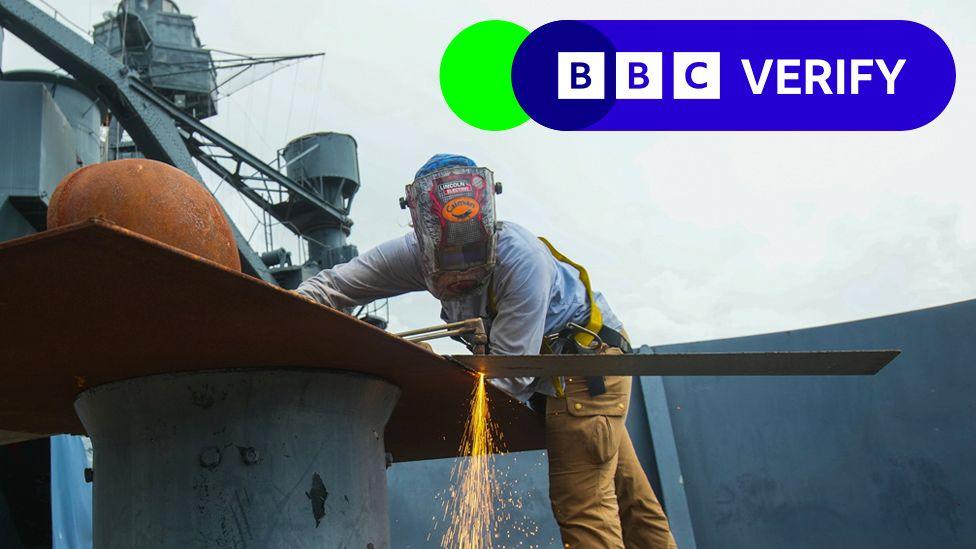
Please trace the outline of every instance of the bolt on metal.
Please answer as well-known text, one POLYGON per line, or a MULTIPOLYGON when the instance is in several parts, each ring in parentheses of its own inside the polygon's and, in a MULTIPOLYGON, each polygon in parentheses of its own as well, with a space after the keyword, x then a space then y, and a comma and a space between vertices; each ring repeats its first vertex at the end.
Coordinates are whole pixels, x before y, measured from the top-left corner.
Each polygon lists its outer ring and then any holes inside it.
POLYGON ((256 449, 252 447, 240 447, 239 449, 241 457, 244 463, 248 465, 253 465, 260 461, 260 456, 256 449))
POLYGON ((203 449, 200 454, 199 459, 201 466, 202 466, 208 469, 212 469, 219 465, 221 458, 221 453, 219 448, 212 446, 203 449))

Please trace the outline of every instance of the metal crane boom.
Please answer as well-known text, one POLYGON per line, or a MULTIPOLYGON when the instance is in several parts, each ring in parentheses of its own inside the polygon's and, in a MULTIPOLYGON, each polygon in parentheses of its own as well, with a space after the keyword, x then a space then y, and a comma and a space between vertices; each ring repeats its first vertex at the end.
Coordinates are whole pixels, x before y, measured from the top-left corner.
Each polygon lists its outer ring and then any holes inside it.
POLYGON ((301 184, 283 174, 232 141, 184 111, 140 80, 134 78, 129 82, 133 88, 169 115, 177 125, 185 132, 184 139, 187 149, 191 155, 226 180, 239 191, 281 221, 288 221, 278 216, 270 203, 248 186, 247 180, 257 180, 265 182, 276 183, 294 195, 312 204, 331 215, 339 223, 348 223, 347 214, 326 201, 320 196, 311 192, 301 184), (234 161, 237 169, 233 172, 222 167, 217 161, 215 156, 207 153, 203 148, 216 148, 225 154, 220 156, 234 161), (241 173, 241 168, 246 166, 253 171, 253 175, 247 176, 241 173))
MULTIPOLYGON (((152 91, 131 74, 129 69, 101 48, 91 43, 26 0, 0 0, 0 26, 8 30, 45 57, 66 71, 98 94, 147 158, 168 163, 186 172, 202 183, 202 177, 196 167, 170 112, 160 106, 159 102, 150 100, 152 91)), ((274 278, 238 228, 231 222, 244 270, 274 285, 274 278)))

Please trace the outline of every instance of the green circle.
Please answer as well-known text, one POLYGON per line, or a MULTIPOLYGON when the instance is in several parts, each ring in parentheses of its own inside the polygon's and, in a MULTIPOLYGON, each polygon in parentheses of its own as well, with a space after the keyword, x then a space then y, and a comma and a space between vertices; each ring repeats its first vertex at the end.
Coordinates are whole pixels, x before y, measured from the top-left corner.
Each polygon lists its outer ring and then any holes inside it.
POLYGON ((511 74, 512 64, 517 50, 529 33, 525 28, 510 22, 499 20, 490 20, 477 23, 462 30, 449 44, 442 58, 440 68, 440 82, 442 93, 449 107, 463 121, 479 129, 496 131, 510 129, 526 122, 529 118, 517 101, 512 85, 511 74))

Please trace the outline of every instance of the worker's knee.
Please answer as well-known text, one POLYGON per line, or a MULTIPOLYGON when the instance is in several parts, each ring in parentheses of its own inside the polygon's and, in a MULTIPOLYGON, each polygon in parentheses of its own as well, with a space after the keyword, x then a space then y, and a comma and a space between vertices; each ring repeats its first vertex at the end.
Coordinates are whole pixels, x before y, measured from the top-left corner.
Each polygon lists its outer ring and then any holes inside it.
POLYGON ((560 528, 563 541, 573 547, 604 547, 613 548, 622 547, 622 542, 618 507, 613 485, 613 474, 616 464, 616 459, 612 457, 604 466, 574 471, 550 472, 550 497, 553 513, 560 528))

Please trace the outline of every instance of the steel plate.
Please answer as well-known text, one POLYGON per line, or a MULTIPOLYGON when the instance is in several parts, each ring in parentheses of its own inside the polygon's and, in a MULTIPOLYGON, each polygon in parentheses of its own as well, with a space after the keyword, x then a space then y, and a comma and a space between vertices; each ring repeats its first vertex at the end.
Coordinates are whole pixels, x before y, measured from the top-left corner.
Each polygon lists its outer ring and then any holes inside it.
MULTIPOLYGON (((386 446, 398 462, 456 456, 474 377, 458 365, 367 324, 256 279, 102 221, 93 220, 0 244, 0 430, 46 435, 84 432, 72 406, 76 395, 84 389, 109 382, 156 374, 232 368, 320 368, 352 371, 384 378, 400 387, 403 393, 386 430, 386 446)), ((502 428, 509 450, 541 449, 544 443, 542 418, 493 388, 489 388, 493 415, 502 428)))
POLYGON ((609 355, 463 356, 451 357, 473 370, 484 374, 489 378, 521 376, 544 377, 566 375, 715 376, 844 375, 874 375, 899 354, 898 350, 856 350, 848 351, 773 352, 705 353, 609 355))

